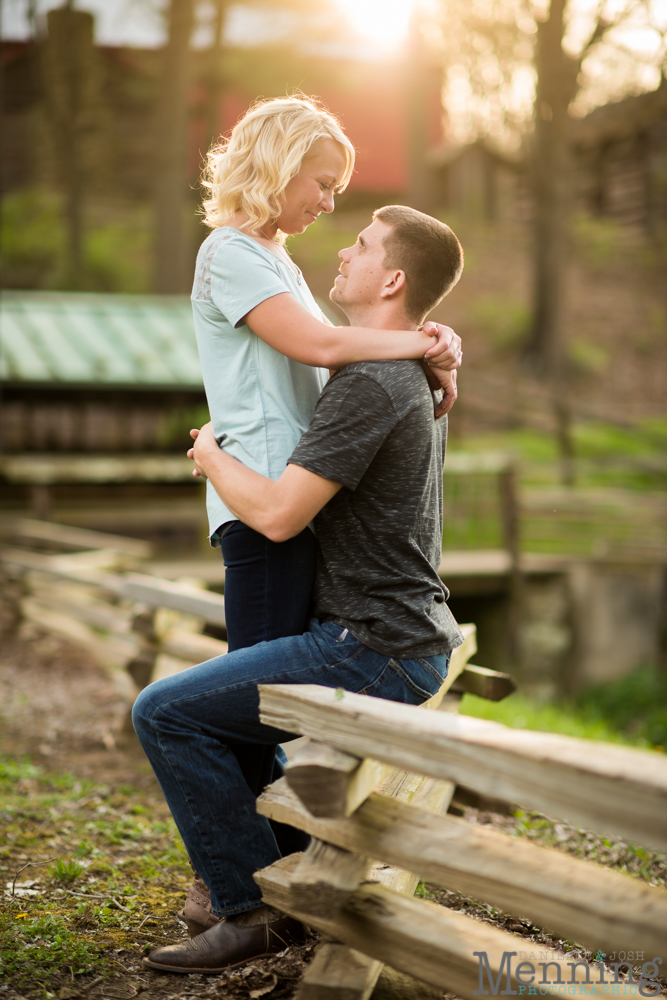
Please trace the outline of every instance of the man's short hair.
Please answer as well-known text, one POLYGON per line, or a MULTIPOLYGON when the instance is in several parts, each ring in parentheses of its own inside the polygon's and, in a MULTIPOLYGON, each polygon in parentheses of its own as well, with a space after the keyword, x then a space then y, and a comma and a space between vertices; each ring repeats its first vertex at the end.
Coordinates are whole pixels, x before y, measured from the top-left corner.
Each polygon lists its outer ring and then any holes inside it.
POLYGON ((406 276, 406 289, 405 310, 410 319, 418 323, 422 323, 426 316, 454 286, 462 274, 464 259, 463 250, 454 232, 443 222, 407 206, 393 205, 378 209, 372 217, 392 227, 392 232, 384 238, 385 257, 384 268, 403 270, 406 276))

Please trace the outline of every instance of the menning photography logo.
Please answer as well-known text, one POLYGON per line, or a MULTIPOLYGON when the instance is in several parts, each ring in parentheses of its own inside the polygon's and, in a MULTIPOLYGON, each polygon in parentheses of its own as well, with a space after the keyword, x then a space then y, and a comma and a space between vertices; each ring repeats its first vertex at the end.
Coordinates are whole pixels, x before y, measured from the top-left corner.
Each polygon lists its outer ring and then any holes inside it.
POLYGON ((492 971, 487 951, 477 951, 472 954, 478 959, 479 987, 473 995, 533 995, 570 996, 580 995, 605 997, 628 996, 655 998, 663 994, 662 986, 657 980, 663 960, 657 956, 641 965, 641 973, 637 978, 633 968, 644 956, 643 952, 615 953, 612 958, 623 956, 623 960, 605 962, 606 954, 598 952, 592 961, 578 952, 567 953, 539 952, 539 961, 534 953, 504 951, 495 977, 492 971), (513 969, 512 963, 517 957, 518 962, 513 969))

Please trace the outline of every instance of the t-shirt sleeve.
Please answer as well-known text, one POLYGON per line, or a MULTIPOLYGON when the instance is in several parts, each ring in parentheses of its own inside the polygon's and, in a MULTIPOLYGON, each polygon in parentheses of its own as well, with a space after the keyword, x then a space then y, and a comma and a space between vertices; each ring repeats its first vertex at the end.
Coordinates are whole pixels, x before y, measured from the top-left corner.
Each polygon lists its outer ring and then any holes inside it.
POLYGON ((228 240, 222 240, 211 261, 211 292, 212 300, 233 327, 238 326, 247 313, 265 300, 278 294, 291 291, 280 275, 277 269, 259 247, 254 247, 250 242, 232 237, 228 240))
POLYGON ((362 374, 354 373, 343 377, 334 378, 328 382, 319 398, 310 424, 288 461, 352 490, 357 487, 380 447, 399 419, 385 390, 372 379, 362 374))

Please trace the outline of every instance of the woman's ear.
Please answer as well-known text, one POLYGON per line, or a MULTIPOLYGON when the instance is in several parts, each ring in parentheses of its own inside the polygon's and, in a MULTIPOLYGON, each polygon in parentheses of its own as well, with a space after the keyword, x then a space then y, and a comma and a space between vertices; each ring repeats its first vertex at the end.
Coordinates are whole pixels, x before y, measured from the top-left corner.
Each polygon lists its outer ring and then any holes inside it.
POLYGON ((406 279, 405 272, 398 270, 389 275, 380 293, 382 298, 390 298, 406 288, 406 279))

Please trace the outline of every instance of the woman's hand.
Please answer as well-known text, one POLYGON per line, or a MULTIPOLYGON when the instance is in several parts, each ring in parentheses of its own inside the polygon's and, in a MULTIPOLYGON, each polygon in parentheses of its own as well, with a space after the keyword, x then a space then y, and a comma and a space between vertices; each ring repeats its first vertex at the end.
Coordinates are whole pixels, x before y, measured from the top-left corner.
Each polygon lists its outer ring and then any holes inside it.
POLYGON ((194 446, 188 450, 187 457, 193 460, 195 467, 193 471, 193 477, 208 478, 207 468, 210 455, 219 451, 219 446, 212 427, 212 423, 208 422, 199 429, 191 429, 190 434, 194 441, 194 446))
POLYGON ((431 367, 425 362, 421 362, 426 375, 430 388, 436 391, 440 390, 443 394, 442 400, 438 403, 435 409, 435 418, 439 419, 451 410, 457 398, 457 370, 447 371, 431 367))
POLYGON ((428 321, 422 328, 424 332, 433 336, 436 341, 424 357, 425 367, 431 388, 442 390, 443 398, 436 408, 435 412, 436 420, 449 413, 457 399, 457 369, 461 366, 462 358, 461 338, 449 327, 428 321))
POLYGON ((462 360, 461 338, 450 327, 429 321, 420 328, 424 332, 433 337, 435 342, 424 355, 424 360, 433 368, 438 368, 444 371, 452 371, 460 367, 462 360))

